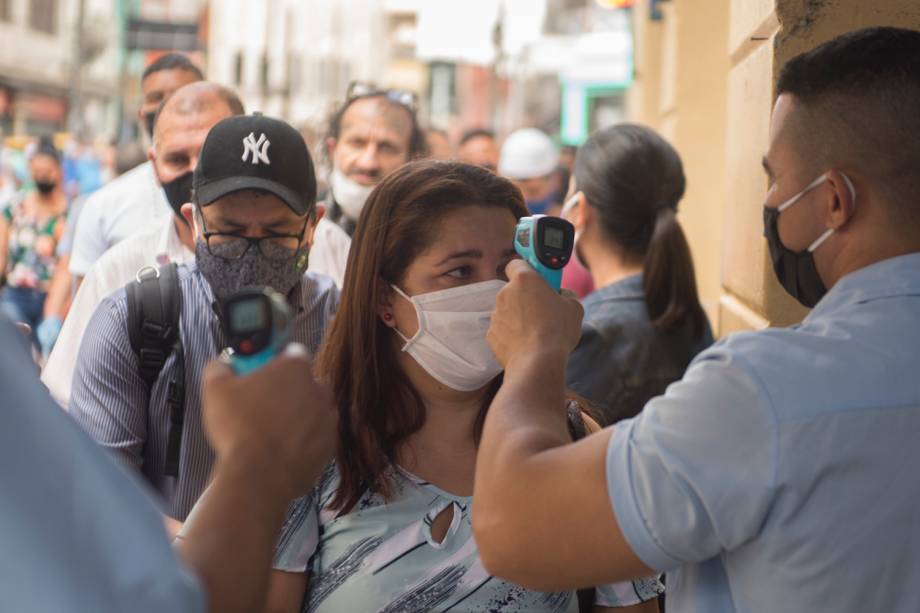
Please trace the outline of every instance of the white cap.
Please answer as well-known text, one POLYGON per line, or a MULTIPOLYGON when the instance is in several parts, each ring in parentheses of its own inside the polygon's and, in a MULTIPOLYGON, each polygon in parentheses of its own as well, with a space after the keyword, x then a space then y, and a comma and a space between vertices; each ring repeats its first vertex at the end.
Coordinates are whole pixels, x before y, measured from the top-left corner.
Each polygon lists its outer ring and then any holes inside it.
POLYGON ((502 146, 498 168, 499 174, 512 179, 527 179, 541 177, 549 174, 555 170, 558 164, 558 154, 550 138, 542 131, 532 128, 525 128, 516 131, 509 135, 502 146))

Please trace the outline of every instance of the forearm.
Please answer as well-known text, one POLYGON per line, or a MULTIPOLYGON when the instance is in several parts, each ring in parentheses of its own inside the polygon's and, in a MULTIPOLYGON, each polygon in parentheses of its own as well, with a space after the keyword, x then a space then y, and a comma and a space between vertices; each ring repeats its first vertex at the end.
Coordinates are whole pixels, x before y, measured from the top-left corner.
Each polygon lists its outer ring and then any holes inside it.
POLYGON ((509 365, 504 384, 488 413, 478 457, 473 506, 473 527, 482 560, 490 573, 531 589, 554 591, 601 584, 652 574, 633 553, 622 536, 607 495, 605 457, 612 430, 608 428, 571 444, 566 423, 563 380, 564 356, 529 356, 525 362, 509 365))
POLYGON ((484 435, 479 458, 499 462, 510 468, 535 453, 570 442, 566 419, 565 372, 566 358, 563 354, 545 353, 525 356, 509 363, 504 374, 504 381, 492 404, 487 417, 488 437, 484 435))
POLYGON ((529 481, 534 478, 534 459, 539 453, 570 442, 566 421, 565 400, 565 357, 557 354, 528 355, 517 362, 508 363, 503 384, 489 409, 477 458, 477 465, 489 469, 476 471, 474 504, 476 509, 474 516, 493 517, 499 524, 525 510, 528 502, 520 498, 518 491, 527 491, 529 481))
POLYGON ((288 501, 272 488, 272 481, 258 463, 248 462, 240 458, 220 462, 215 469, 213 481, 189 518, 176 545, 179 554, 201 579, 208 595, 209 611, 224 613, 258 611, 264 606, 274 546, 288 501))
POLYGON ((58 261, 53 274, 49 287, 44 309, 44 318, 57 317, 63 320, 70 305, 72 294, 72 277, 68 269, 69 265, 69 256, 62 256, 58 261))

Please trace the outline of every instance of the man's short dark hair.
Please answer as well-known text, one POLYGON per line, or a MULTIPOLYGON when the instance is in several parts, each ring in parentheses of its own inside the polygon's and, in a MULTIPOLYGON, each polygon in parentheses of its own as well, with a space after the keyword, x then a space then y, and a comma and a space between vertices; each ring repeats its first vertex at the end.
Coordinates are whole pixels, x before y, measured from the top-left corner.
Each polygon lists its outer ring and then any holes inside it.
MULTIPOLYGON (((360 100, 371 99, 380 100, 382 104, 386 104, 398 109, 403 109, 410 116, 410 135, 408 149, 408 161, 423 157, 428 153, 426 137, 419 123, 416 112, 411 108, 388 99, 384 92, 379 95, 365 96, 348 99, 341 104, 332 115, 328 123, 327 138, 339 139, 343 117, 352 104, 360 100)), ((327 160, 331 169, 332 164, 331 160, 327 160)), ((327 155, 325 147, 323 147, 324 155, 327 155)))
POLYGON ((793 58, 781 70, 777 85, 777 95, 789 94, 801 105, 802 113, 794 126, 803 149, 801 156, 817 166, 809 171, 819 172, 833 167, 860 172, 892 206, 892 221, 917 228, 920 224, 920 79, 920 32, 892 27, 876 27, 847 33, 793 58))
POLYGON ((157 72, 168 70, 177 70, 190 72, 199 80, 204 80, 203 72, 185 55, 177 53, 169 53, 160 57, 148 66, 143 72, 141 80, 143 82, 151 75, 157 72))
POLYGON ((468 142, 476 138, 488 138, 494 141, 495 139, 495 133, 489 129, 481 128, 474 128, 464 132, 459 142, 459 146, 463 146, 468 142))

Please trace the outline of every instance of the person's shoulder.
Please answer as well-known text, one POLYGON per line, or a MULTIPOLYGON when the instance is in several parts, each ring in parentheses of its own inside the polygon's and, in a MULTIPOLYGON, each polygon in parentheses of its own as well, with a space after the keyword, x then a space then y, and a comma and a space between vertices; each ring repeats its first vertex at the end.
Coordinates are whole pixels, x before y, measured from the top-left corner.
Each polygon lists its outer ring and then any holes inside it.
POLYGON ((141 263, 134 269, 138 269, 152 259, 161 230, 157 228, 142 231, 115 244, 103 254, 97 262, 93 264, 91 271, 97 267, 108 268, 114 266, 131 268, 137 261, 141 263))
POLYGON ((316 226, 314 237, 314 242, 321 246, 325 243, 330 248, 342 247, 346 248, 350 246, 351 238, 345 230, 337 224, 324 217, 319 220, 316 226))
POLYGON ((717 388, 720 380, 733 379, 737 382, 746 381, 745 386, 753 396, 757 396, 774 406, 776 399, 773 393, 790 384, 792 380, 798 379, 816 357, 800 344, 794 328, 770 328, 762 330, 741 332, 729 334, 698 354, 689 365, 686 378, 704 371, 717 388))
POLYGON ((325 274, 312 271, 305 271, 302 289, 304 294, 305 304, 330 300, 336 302, 339 300, 340 291, 331 277, 325 274))
POLYGON ((117 177, 88 196, 85 206, 85 210, 91 210, 97 207, 101 207, 117 205, 136 192, 139 184, 149 182, 151 170, 150 162, 145 162, 117 177))
POLYGON ((618 339, 642 339, 654 334, 655 330, 648 317, 645 304, 642 300, 623 299, 619 297, 610 299, 592 294, 583 301, 584 310, 583 332, 593 333, 602 338, 612 341, 618 339))
POLYGON ((794 328, 765 328, 767 329, 731 333, 716 342, 708 349, 699 355, 704 358, 706 354, 721 355, 742 360, 750 367, 754 368, 765 363, 772 363, 777 360, 782 361, 782 355, 801 344, 798 338, 800 336, 794 328))

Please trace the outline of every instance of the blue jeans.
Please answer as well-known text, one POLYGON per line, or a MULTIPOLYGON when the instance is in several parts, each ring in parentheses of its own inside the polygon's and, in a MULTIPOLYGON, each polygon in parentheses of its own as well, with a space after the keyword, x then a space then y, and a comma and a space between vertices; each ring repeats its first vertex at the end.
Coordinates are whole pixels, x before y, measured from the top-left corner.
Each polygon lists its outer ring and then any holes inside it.
POLYGON ((7 287, 0 292, 0 310, 13 321, 26 323, 32 328, 34 340, 36 328, 43 318, 43 309, 47 292, 29 288, 7 287))

